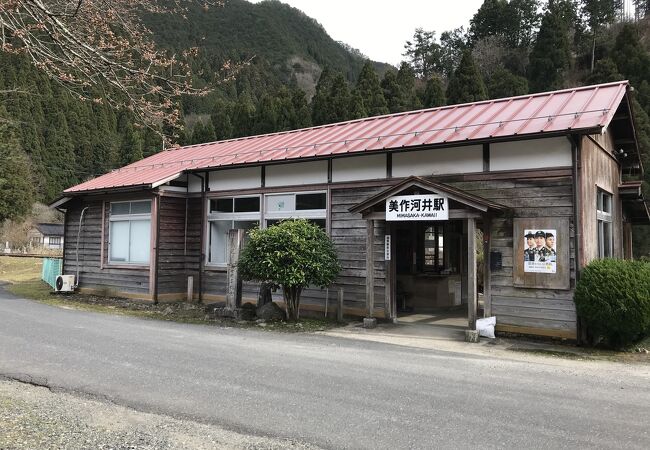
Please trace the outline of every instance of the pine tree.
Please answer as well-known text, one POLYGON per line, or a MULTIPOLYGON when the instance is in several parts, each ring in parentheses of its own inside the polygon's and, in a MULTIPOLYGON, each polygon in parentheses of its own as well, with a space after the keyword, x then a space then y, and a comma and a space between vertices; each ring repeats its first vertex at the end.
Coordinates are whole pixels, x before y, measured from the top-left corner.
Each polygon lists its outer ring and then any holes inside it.
POLYGON ((311 113, 305 92, 298 88, 293 88, 291 91, 291 99, 294 111, 294 119, 292 123, 292 129, 306 128, 312 125, 311 118, 311 113))
POLYGON ((450 79, 446 94, 448 104, 455 104, 479 101, 487 99, 487 94, 485 85, 472 56, 471 51, 466 50, 463 54, 460 64, 450 79))
POLYGON ((442 81, 439 76, 434 75, 427 80, 422 102, 425 108, 429 108, 441 106, 445 106, 446 102, 445 94, 442 81))
POLYGON ((211 120, 215 130, 215 132, 219 140, 228 139, 233 138, 233 126, 231 117, 233 114, 233 105, 229 102, 222 100, 218 100, 214 105, 211 114, 211 120))
POLYGON ((639 37, 639 33, 636 27, 631 24, 625 24, 617 36, 612 54, 620 73, 632 82, 631 83, 635 86, 641 85, 641 81, 650 77, 650 56, 641 43, 639 37))
POLYGON ((199 120, 194 126, 192 131, 191 142, 192 145, 213 142, 217 139, 214 128, 211 121, 209 121, 205 124, 199 120))
POLYGON ((416 79, 414 71, 408 63, 402 62, 397 73, 397 82, 399 85, 402 92, 402 96, 404 100, 403 111, 407 111, 417 109, 421 107, 421 104, 417 95, 415 87, 416 79))
POLYGON ((7 112, 0 104, 0 222, 9 219, 13 220, 21 218, 30 212, 35 194, 29 160, 21 147, 16 133, 11 124, 7 122, 7 112))
POLYGON ((596 61, 594 71, 584 80, 589 84, 597 84, 610 82, 623 80, 624 78, 618 71, 615 62, 608 58, 607 58, 596 61))
POLYGON ((588 26, 589 26, 592 37, 591 64, 591 71, 593 72, 595 64, 596 52, 596 44, 597 36, 601 29, 603 27, 612 23, 616 17, 617 8, 616 1, 610 0, 582 0, 582 10, 586 17, 588 26))
POLYGON ((233 116, 232 120, 233 124, 233 137, 238 137, 251 135, 253 132, 256 109, 249 93, 246 91, 239 95, 239 96, 233 112, 233 116))
POLYGON ((254 134, 264 134, 273 132, 278 129, 278 121, 279 115, 277 99, 270 94, 263 94, 258 105, 256 113, 255 122, 253 130, 254 134))
POLYGON ((122 166, 130 164, 143 158, 143 140, 139 132, 134 129, 133 125, 129 122, 124 125, 122 143, 120 147, 120 165, 122 166))
POLYGON ((368 116, 367 110, 365 108, 363 99, 358 91, 354 90, 350 96, 350 103, 348 109, 348 119, 358 119, 363 118, 368 116))
POLYGON ((440 45, 436 42, 435 32, 431 31, 427 32, 420 28, 416 28, 412 41, 407 41, 405 45, 405 53, 403 54, 409 61, 410 65, 417 76, 423 79, 428 79, 435 71, 439 69, 439 65, 441 53, 440 45))
POLYGON ((330 100, 331 108, 327 123, 332 123, 349 120, 352 116, 350 111, 351 97, 347 81, 346 80, 342 73, 337 73, 333 79, 330 94, 330 100))
POLYGON ((528 82, 526 78, 516 75, 504 68, 498 68, 491 76, 487 86, 489 97, 494 99, 522 95, 528 94, 528 82))
POLYGON ((565 0, 557 0, 549 3, 548 9, 544 14, 539 32, 532 52, 530 56, 529 74, 528 78, 532 92, 537 92, 558 89, 565 87, 568 72, 571 66, 571 55, 569 35, 569 19, 566 15, 566 9, 565 0))
POLYGON ((312 123, 315 125, 320 125, 330 123, 330 117, 333 115, 331 109, 330 96, 334 79, 334 73, 326 66, 323 70, 317 83, 314 97, 312 99, 312 123))
POLYGON ((354 94, 358 93, 362 99, 364 108, 367 116, 375 116, 389 114, 388 106, 376 72, 371 61, 366 61, 357 80, 354 94))

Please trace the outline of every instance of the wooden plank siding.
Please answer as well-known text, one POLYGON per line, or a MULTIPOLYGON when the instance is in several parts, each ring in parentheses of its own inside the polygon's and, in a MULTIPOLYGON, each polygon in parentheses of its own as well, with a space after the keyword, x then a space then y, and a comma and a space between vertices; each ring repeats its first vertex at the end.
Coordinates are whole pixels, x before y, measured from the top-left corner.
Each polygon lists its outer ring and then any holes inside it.
POLYGON ((572 179, 569 175, 537 178, 515 178, 503 180, 451 182, 447 184, 457 188, 512 208, 510 216, 495 216, 491 221, 490 250, 502 253, 502 269, 490 273, 491 311, 497 318, 497 323, 515 329, 544 329, 551 330, 551 334, 567 337, 571 336, 575 338, 576 328, 576 315, 573 300, 573 289, 575 285, 575 231, 573 221, 573 190, 572 179), (570 290, 515 287, 513 283, 513 219, 516 218, 551 218, 560 217, 569 219, 570 271, 570 290))
POLYGON ((83 208, 88 208, 85 213, 78 245, 79 261, 79 277, 77 281, 80 289, 106 295, 120 295, 147 299, 151 298, 148 267, 136 268, 112 267, 107 264, 108 256, 108 213, 109 203, 103 198, 95 198, 75 202, 67 208, 65 219, 65 249, 63 274, 77 274, 77 235, 79 228, 79 220, 83 208), (102 208, 106 209, 102 215, 102 208), (102 246, 102 236, 104 241, 102 246))

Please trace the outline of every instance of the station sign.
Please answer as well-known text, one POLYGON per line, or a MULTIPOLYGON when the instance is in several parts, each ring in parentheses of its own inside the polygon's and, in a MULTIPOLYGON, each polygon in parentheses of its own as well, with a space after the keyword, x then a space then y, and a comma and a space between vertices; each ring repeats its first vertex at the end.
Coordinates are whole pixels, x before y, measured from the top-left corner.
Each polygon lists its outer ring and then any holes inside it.
POLYGON ((416 221, 439 220, 448 220, 449 215, 448 208, 448 198, 432 194, 423 194, 419 195, 406 195, 389 197, 386 201, 386 221, 416 221))

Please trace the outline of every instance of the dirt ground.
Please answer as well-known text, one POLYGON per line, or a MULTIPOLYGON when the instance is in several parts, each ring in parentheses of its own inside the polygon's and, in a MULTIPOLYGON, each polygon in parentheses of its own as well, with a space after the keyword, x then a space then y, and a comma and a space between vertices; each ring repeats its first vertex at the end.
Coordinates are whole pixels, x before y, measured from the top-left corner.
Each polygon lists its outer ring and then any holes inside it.
POLYGON ((135 449, 139 450, 158 449, 304 449, 316 448, 297 441, 245 435, 216 426, 176 419, 166 416, 140 412, 110 403, 59 392, 53 392, 46 388, 13 381, 0 381, 0 449, 135 449))

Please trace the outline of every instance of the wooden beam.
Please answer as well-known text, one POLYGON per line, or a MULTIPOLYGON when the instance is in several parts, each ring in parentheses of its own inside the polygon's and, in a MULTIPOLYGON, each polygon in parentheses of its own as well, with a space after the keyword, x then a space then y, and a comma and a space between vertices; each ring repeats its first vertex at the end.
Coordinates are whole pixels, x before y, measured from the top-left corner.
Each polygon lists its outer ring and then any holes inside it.
POLYGON ((368 317, 374 317, 374 220, 370 218, 367 222, 366 258, 366 304, 368 317))
POLYGON ((491 243, 491 216, 487 213, 483 219, 483 238, 484 266, 483 287, 484 309, 484 317, 490 317, 492 314, 491 287, 491 269, 490 267, 491 263, 490 259, 491 243))
POLYGON ((475 236, 476 232, 476 222, 474 218, 466 218, 467 242, 467 272, 466 281, 468 305, 468 328, 474 330, 477 316, 476 276, 476 240, 475 236))
POLYGON ((242 292, 242 281, 239 275, 238 261, 244 238, 245 231, 242 229, 229 230, 228 237, 229 259, 228 257, 227 278, 226 306, 233 309, 237 308, 241 306, 242 292))
MULTIPOLYGON (((468 209, 450 209, 449 212, 449 219, 463 219, 467 218, 480 219, 482 216, 480 212, 476 212, 468 209)), ((385 220, 386 212, 370 212, 362 215, 364 219, 385 220)))

